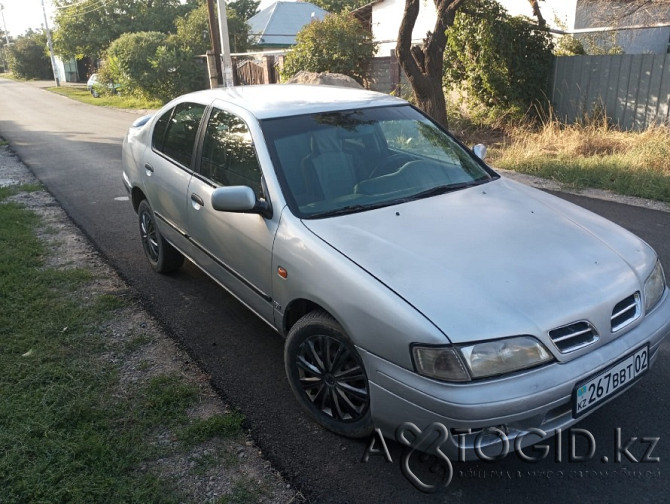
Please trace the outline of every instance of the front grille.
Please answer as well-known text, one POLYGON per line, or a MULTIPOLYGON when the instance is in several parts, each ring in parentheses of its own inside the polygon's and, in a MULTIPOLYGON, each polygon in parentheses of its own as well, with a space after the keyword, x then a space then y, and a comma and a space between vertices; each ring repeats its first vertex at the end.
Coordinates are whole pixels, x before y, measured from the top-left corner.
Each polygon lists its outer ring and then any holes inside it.
POLYGON ((599 337, 594 327, 589 323, 585 321, 581 321, 554 329, 549 332, 549 336, 561 353, 567 353, 575 351, 591 344, 597 341, 599 337))
POLYGON ((641 313, 641 308, 640 293, 636 292, 623 300, 616 304, 612 312, 611 321, 611 331, 616 332, 627 326, 639 317, 641 313))

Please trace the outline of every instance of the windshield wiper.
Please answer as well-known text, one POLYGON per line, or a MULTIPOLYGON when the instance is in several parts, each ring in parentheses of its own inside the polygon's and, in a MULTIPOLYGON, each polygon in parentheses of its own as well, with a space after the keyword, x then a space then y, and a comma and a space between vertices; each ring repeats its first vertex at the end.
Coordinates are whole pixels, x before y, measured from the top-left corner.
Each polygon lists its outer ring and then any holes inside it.
POLYGON ((395 200, 391 202, 384 202, 373 204, 364 205, 360 204, 350 205, 340 208, 332 210, 322 212, 310 215, 306 218, 314 219, 312 218, 319 218, 330 217, 347 214, 370 210, 387 206, 397 203, 395 200))
POLYGON ((409 201, 443 194, 456 191, 481 184, 490 180, 489 178, 485 180, 473 181, 454 184, 442 185, 434 187, 424 191, 422 191, 406 198, 405 201, 409 201))

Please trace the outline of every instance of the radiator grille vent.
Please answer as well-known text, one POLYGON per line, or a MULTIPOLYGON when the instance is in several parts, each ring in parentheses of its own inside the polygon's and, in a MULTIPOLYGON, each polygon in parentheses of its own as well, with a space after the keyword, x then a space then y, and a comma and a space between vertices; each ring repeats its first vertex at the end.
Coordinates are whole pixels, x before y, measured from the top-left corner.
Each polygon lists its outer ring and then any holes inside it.
POLYGON ((591 344, 597 341, 599 337, 594 327, 588 321, 580 321, 554 329, 549 332, 550 337, 558 349, 563 353, 567 353, 575 351, 591 344))

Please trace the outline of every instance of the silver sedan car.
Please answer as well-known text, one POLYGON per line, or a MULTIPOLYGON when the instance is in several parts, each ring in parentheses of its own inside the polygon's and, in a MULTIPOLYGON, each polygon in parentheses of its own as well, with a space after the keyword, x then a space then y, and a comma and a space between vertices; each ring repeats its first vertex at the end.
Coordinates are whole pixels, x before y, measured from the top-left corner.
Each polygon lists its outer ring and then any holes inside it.
POLYGON ((417 109, 401 99, 367 91, 324 86, 274 85, 211 90, 185 95, 132 125, 123 143, 123 179, 139 221, 139 231, 148 263, 159 273, 173 272, 188 258, 285 338, 284 361, 288 382, 301 406, 322 426, 345 436, 362 437, 376 431, 393 438, 410 424, 420 430, 440 425, 443 453, 471 458, 483 445, 495 448, 504 441, 526 446, 571 425, 625 390, 649 370, 670 330, 670 294, 660 262, 650 246, 619 226, 565 201, 500 176, 466 148, 417 109), (482 441, 482 432, 496 432, 482 441))

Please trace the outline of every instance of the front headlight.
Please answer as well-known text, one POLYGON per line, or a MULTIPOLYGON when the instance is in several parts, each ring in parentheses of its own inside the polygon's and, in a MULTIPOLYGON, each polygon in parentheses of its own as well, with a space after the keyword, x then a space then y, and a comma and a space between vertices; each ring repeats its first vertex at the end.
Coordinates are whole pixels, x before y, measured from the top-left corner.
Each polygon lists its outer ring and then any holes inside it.
POLYGON ((498 375, 532 367, 553 360, 553 357, 540 341, 530 336, 519 336, 461 346, 432 347, 416 345, 412 347, 413 361, 418 374, 439 380, 459 382, 498 375))
POLYGON ((644 288, 645 300, 645 312, 648 313, 660 300, 665 288, 665 276, 660 261, 657 260, 655 268, 645 282, 644 288))
POLYGON ((428 347, 419 345, 412 347, 413 362, 418 373, 424 376, 440 380, 457 382, 468 381, 471 379, 460 358, 455 348, 451 346, 443 347, 428 347))
POLYGON ((459 348, 474 379, 497 375, 532 367, 553 360, 553 357, 540 341, 530 336, 519 336, 510 338, 483 342, 459 348))

